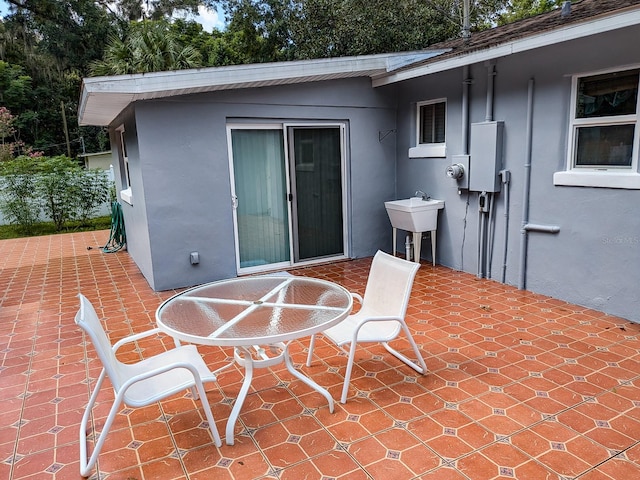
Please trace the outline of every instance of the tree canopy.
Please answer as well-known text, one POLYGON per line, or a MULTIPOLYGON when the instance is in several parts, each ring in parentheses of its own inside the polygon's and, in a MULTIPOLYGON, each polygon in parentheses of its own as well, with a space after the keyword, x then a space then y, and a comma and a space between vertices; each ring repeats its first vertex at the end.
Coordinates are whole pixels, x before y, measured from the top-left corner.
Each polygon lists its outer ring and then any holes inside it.
POLYGON ((156 71, 175 70, 198 67, 202 65, 200 52, 194 46, 181 42, 174 31, 166 21, 150 21, 146 20, 131 25, 127 36, 123 39, 113 36, 104 52, 103 59, 94 61, 90 65, 90 71, 92 75, 118 75, 136 73, 144 73, 156 71))
MULTIPOLYGON (((77 107, 82 77, 93 75, 110 75, 201 67, 381 53, 422 49, 434 43, 461 35, 463 24, 463 0, 1 0, 9 5, 9 14, 0 20, 0 107, 5 107, 13 117, 10 142, 54 156, 71 150, 72 155, 109 148, 104 129, 77 126, 77 107), (196 14, 199 7, 223 9, 226 23, 224 30, 205 31, 199 23, 180 17, 185 14, 196 14), (70 141, 66 142, 64 118, 70 141)), ((561 0, 470 0, 470 29, 479 30, 559 7, 561 0)))

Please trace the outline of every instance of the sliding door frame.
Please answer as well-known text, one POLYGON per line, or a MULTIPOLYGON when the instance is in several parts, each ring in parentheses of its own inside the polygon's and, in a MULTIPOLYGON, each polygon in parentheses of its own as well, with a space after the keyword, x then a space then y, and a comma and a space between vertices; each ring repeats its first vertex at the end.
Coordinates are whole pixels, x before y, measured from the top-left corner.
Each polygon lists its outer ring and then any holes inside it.
POLYGON ((231 203, 233 222, 236 264, 237 271, 239 275, 281 270, 288 267, 310 265, 349 258, 349 202, 348 153, 347 145, 348 121, 273 121, 256 119, 250 122, 231 121, 226 125, 231 194, 231 203), (290 260, 286 262, 247 267, 240 267, 240 254, 237 210, 238 200, 236 196, 234 164, 232 142, 232 131, 237 129, 250 130, 279 130, 283 131, 284 153, 284 167, 286 178, 286 193, 289 200, 287 204, 288 218, 290 260), (294 243, 295 236, 293 229, 295 212, 293 198, 291 170, 292 158, 290 154, 291 143, 290 132, 297 127, 306 128, 340 128, 340 136, 342 204, 343 252, 335 256, 299 261, 295 260, 297 247, 294 243))

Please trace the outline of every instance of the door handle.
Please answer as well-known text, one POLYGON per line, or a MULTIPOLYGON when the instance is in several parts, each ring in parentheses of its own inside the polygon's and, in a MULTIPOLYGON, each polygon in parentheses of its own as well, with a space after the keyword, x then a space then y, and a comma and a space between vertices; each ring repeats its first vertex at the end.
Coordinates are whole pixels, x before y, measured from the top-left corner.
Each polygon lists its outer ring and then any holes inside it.
POLYGON ((293 196, 290 192, 288 195, 288 199, 291 203, 293 200, 293 196))

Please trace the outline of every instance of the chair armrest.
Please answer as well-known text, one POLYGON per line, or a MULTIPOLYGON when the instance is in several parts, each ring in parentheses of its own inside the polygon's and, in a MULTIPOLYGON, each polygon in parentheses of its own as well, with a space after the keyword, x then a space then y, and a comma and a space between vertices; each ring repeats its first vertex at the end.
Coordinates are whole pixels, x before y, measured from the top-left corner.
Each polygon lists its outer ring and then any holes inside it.
POLYGON ((359 322, 359 326, 369 322, 384 321, 398 321, 402 322, 404 319, 400 317, 396 316, 370 316, 372 317, 367 317, 363 319, 359 322))
POLYGON ((122 385, 121 390, 125 391, 134 384, 140 381, 150 378, 175 369, 184 369, 189 370, 194 379, 194 383, 202 383, 202 379, 195 365, 187 362, 176 362, 159 367, 134 376, 130 378, 122 385))
POLYGON ((122 346, 127 343, 130 343, 139 339, 154 335, 163 332, 158 328, 154 328, 149 330, 136 334, 123 338, 115 343, 112 347, 112 350, 115 352, 122 346))
POLYGON ((401 318, 396 316, 374 316, 361 319, 356 324, 352 334, 352 342, 358 343, 358 336, 360 331, 366 324, 371 323, 389 321, 394 321, 398 322, 402 324, 405 321, 401 318))

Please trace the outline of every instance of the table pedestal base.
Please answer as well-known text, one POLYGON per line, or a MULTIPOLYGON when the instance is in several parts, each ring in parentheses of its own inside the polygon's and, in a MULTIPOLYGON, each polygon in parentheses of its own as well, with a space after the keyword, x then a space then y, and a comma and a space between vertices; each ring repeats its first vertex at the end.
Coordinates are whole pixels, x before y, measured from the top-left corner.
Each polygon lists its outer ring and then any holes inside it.
POLYGON ((236 422, 250 386, 252 380, 254 368, 267 368, 280 363, 284 361, 287 369, 291 374, 310 387, 317 391, 325 397, 329 404, 329 409, 332 414, 334 410, 334 401, 328 391, 306 376, 294 368, 288 351, 289 343, 278 343, 268 347, 272 353, 280 352, 270 358, 263 347, 254 347, 259 358, 255 359, 248 347, 234 347, 234 360, 245 368, 245 375, 242 385, 227 422, 226 431, 226 445, 234 445, 234 430, 236 422))

